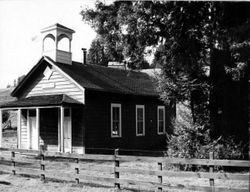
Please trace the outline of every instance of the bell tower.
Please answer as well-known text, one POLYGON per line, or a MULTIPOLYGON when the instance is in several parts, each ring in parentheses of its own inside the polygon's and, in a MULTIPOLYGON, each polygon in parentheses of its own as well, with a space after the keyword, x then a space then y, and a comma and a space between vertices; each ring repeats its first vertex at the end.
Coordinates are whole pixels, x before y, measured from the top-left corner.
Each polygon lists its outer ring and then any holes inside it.
POLYGON ((71 44, 73 34, 75 31, 64 26, 60 24, 57 23, 53 25, 45 28, 41 30, 43 42, 42 40, 42 55, 47 56, 48 56, 56 62, 72 65, 72 61, 71 44))

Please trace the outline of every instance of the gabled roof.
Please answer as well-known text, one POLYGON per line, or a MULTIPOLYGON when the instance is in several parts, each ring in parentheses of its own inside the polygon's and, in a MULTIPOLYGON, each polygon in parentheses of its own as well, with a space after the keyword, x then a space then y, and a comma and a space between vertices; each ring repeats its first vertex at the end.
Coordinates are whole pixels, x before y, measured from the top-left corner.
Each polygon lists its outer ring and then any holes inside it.
POLYGON ((60 68, 63 72, 67 74, 84 88, 94 90, 107 92, 127 94, 137 95, 154 96, 158 95, 156 90, 155 79, 149 75, 145 73, 128 70, 119 69, 115 68, 111 68, 98 65, 84 64, 76 62, 72 62, 72 65, 67 65, 53 62, 55 65, 60 68))
POLYGON ((1 108, 5 108, 20 107, 46 106, 50 106, 65 105, 78 105, 83 104, 73 99, 68 96, 63 94, 58 94, 60 95, 50 95, 34 96, 23 98, 13 101, 8 102, 1 104, 0 105, 1 108))
POLYGON ((134 95, 153 96, 158 96, 158 92, 156 90, 155 79, 151 76, 146 73, 128 70, 105 67, 97 65, 84 64, 76 62, 72 62, 72 65, 68 65, 56 62, 46 56, 41 58, 38 63, 26 76, 11 94, 15 97, 17 94, 24 86, 28 81, 29 78, 39 66, 45 63, 49 63, 56 68, 67 77, 76 84, 81 87, 86 89, 106 92, 126 94, 134 95))

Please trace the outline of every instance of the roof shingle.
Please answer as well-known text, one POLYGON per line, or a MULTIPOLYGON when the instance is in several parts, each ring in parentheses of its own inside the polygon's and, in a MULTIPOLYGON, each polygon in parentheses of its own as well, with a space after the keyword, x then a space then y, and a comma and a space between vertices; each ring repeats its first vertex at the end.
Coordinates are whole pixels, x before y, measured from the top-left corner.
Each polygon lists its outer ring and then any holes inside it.
POLYGON ((126 70, 114 68, 105 67, 97 65, 91 65, 89 64, 85 65, 81 63, 76 62, 72 62, 72 65, 67 65, 55 62, 49 58, 51 62, 52 62, 64 72, 72 78, 84 88, 89 89, 108 92, 138 95, 152 96, 156 96, 159 94, 156 90, 155 79, 151 76, 145 73, 130 70, 126 70))

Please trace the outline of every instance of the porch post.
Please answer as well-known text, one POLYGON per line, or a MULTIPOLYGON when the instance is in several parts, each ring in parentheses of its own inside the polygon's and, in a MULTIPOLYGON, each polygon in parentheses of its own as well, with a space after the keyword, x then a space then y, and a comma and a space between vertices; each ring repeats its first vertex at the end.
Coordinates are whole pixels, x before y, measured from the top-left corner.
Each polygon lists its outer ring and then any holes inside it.
POLYGON ((2 147, 2 127, 3 129, 2 122, 3 124, 2 117, 2 109, 0 109, 0 147, 2 147))
POLYGON ((37 142, 38 150, 40 150, 40 108, 36 108, 36 128, 38 136, 37 135, 38 141, 37 142))
POLYGON ((60 108, 60 132, 61 134, 60 139, 61 141, 60 140, 61 146, 61 152, 64 152, 64 108, 62 105, 60 108))
POLYGON ((61 109, 59 107, 57 111, 58 115, 58 152, 62 151, 61 150, 61 122, 60 113, 61 109))
POLYGON ((19 108, 17 111, 17 148, 21 148, 21 114, 22 110, 19 108))

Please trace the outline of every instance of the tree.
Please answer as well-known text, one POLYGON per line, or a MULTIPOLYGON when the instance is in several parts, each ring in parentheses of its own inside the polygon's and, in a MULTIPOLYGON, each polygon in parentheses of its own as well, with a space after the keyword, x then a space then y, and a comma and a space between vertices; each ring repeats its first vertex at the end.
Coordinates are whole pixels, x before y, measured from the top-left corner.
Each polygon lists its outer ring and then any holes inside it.
MULTIPOLYGON (((145 47, 144 43, 145 39, 139 34, 138 22, 136 17, 133 17, 134 11, 133 6, 134 2, 128 2, 116 1, 110 5, 106 5, 101 2, 97 1, 95 10, 91 9, 86 9, 81 12, 84 21, 88 23, 94 28, 98 35, 98 39, 101 39, 102 43, 104 47, 104 54, 108 56, 109 61, 115 61, 122 62, 125 60, 129 63, 130 67, 136 69, 144 68, 148 68, 149 66, 148 62, 144 58, 145 51, 145 47)), ((98 41, 97 39, 94 41, 98 41)))
MULTIPOLYGON (((143 58, 146 48, 151 47, 155 49, 154 56, 154 65, 162 65, 163 72, 159 79, 159 89, 161 93, 161 98, 167 103, 174 99, 178 102, 189 101, 192 113, 193 120, 195 123, 204 125, 214 131, 215 138, 223 132, 216 130, 225 129, 230 133, 232 118, 234 116, 234 122, 242 121, 246 123, 247 115, 243 115, 244 119, 238 115, 242 112, 248 114, 246 109, 247 103, 247 83, 249 66, 250 46, 249 36, 250 22, 250 4, 242 2, 238 3, 232 2, 177 2, 155 1, 143 1, 125 2, 115 1, 112 5, 105 5, 97 1, 96 10, 86 10, 82 12, 84 21, 89 22, 95 29, 105 40, 105 42, 112 41, 115 52, 121 53, 121 59, 129 58, 127 59, 135 63, 143 58), (237 102, 238 114, 231 110, 237 102), (235 101, 227 98, 236 96, 235 101), (238 94, 234 94, 232 90, 237 90, 238 94)), ((245 128, 247 131, 247 124, 244 124, 245 128)))
POLYGON ((108 56, 109 55, 105 54, 104 48, 105 50, 104 46, 99 38, 95 39, 94 39, 91 44, 87 57, 87 62, 91 64, 96 64, 104 66, 107 66, 108 64, 108 56))
POLYGON ((18 77, 17 80, 17 86, 25 77, 25 75, 22 75, 18 77))

